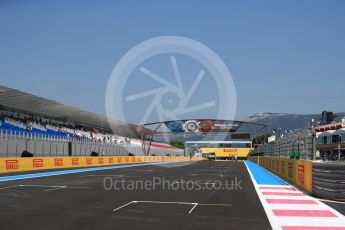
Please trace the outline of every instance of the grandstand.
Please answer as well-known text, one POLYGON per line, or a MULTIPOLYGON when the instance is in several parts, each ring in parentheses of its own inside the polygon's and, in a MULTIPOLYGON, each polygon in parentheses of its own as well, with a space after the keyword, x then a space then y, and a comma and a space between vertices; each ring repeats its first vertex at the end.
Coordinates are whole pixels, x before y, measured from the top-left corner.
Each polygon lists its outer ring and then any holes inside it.
POLYGON ((316 147, 319 155, 316 157, 326 160, 345 160, 345 117, 339 122, 334 122, 315 127, 314 131, 316 134, 316 147))
MULTIPOLYGON (((19 157, 24 150, 31 152, 36 156, 87 156, 94 152, 104 156, 133 154, 136 155, 143 155, 142 145, 136 125, 107 118, 101 115, 89 112, 54 101, 2 86, 0 86, 0 157, 19 157)), ((152 154, 157 155, 183 155, 183 151, 164 143, 151 143, 152 150, 152 154)), ((149 132, 147 129, 141 129, 141 134, 149 132)))

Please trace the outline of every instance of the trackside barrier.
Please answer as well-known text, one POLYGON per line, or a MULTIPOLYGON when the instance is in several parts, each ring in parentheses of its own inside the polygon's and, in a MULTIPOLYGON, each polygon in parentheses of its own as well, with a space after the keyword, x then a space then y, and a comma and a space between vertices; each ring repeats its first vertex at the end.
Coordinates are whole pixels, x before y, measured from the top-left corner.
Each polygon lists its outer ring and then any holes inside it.
POLYGON ((313 162, 313 194, 317 196, 329 199, 345 201, 345 164, 341 163, 334 162, 334 163, 313 162))
MULTIPOLYGON (((102 157, 46 157, 36 158, 38 157, 30 158, 0 158, 0 173, 4 173, 25 171, 29 171, 49 169, 73 168, 84 167, 107 166, 111 165, 124 164, 138 163, 153 162, 158 162, 189 161, 191 157, 173 156, 110 156, 112 157, 106 156, 102 157)), ((195 157, 191 160, 201 160, 204 158, 195 157)))
POLYGON ((264 157, 256 156, 254 157, 249 157, 249 161, 250 160, 256 163, 289 182, 304 190, 309 193, 313 193, 312 178, 312 171, 313 165, 312 161, 306 160, 295 160, 283 158, 273 157, 264 157))

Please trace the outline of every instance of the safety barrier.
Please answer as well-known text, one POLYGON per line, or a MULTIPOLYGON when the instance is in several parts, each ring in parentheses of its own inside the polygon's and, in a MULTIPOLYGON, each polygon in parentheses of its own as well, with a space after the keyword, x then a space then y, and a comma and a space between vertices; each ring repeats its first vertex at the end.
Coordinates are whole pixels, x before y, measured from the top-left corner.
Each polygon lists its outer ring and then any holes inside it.
MULTIPOLYGON (((5 133, 0 129, 0 157, 20 157, 22 152, 25 150, 33 153, 35 157, 51 157, 82 156, 89 156, 93 151, 105 156, 125 156, 131 153, 137 156, 144 156, 141 144, 137 145, 125 143, 104 143, 88 140, 68 139, 37 135, 27 133, 26 135, 19 135, 15 133, 5 133)), ((184 156, 184 150, 182 149, 164 148, 155 146, 151 146, 150 153, 159 156, 184 156)))
POLYGON ((258 164, 289 182, 301 188, 309 193, 313 193, 312 178, 312 169, 313 165, 312 161, 306 160, 294 160, 285 158, 269 157, 261 157, 257 156, 255 157, 249 157, 249 161, 250 160, 258 164))
MULTIPOLYGON (((148 162, 190 161, 190 157, 174 156, 103 156, 98 157, 46 157, 36 158, 38 157, 30 158, 0 158, 0 173, 18 172, 23 171, 28 171, 50 169, 72 168, 85 167, 105 166, 121 164, 143 163, 148 162)), ((202 158, 193 157, 192 160, 202 160, 202 158)))
POLYGON ((313 193, 317 196, 329 199, 340 200, 345 201, 345 165, 340 163, 323 163, 313 162, 313 193))

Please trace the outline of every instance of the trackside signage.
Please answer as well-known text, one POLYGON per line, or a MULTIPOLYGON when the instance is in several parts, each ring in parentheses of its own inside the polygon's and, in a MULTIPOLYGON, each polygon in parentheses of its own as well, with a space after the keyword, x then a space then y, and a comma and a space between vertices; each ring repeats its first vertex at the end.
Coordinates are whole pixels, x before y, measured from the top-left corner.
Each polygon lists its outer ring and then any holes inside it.
POLYGON ((10 170, 15 170, 19 169, 19 160, 6 160, 5 163, 6 161, 5 165, 6 163, 6 170, 12 171, 10 170))
POLYGON ((289 182, 302 188, 307 192, 312 193, 312 161, 304 160, 294 160, 285 158, 263 157, 250 157, 250 160, 257 163, 265 168, 281 177, 289 182))
MULTIPOLYGON (((89 157, 51 157, 29 158, 0 158, 0 173, 12 172, 27 171, 47 169, 85 167, 110 165, 139 163, 150 162, 173 161, 188 161, 191 159, 189 157, 175 156, 165 157, 137 156, 115 156, 109 157, 103 156, 105 157, 95 157, 97 158, 89 157)), ((201 160, 204 158, 199 158, 195 157, 194 160, 201 160)))
POLYGON ((33 168, 43 168, 44 164, 43 165, 44 160, 41 158, 37 159, 33 159, 33 168))

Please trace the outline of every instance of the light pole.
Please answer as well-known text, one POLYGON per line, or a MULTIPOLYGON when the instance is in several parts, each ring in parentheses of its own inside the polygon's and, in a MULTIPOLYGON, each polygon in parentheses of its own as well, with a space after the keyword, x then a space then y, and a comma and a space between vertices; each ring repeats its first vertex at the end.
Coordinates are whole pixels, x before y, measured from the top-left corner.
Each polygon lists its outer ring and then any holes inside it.
POLYGON ((340 161, 341 155, 341 134, 339 134, 338 143, 338 161, 340 161))

